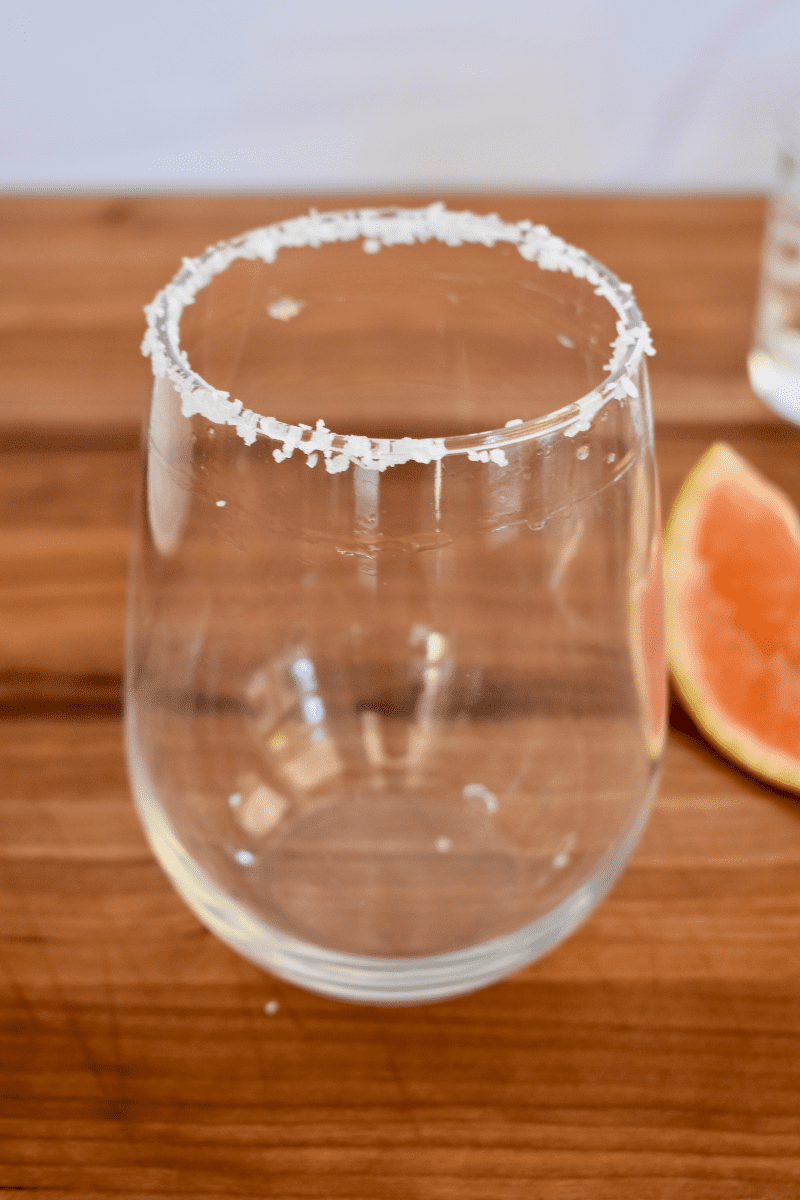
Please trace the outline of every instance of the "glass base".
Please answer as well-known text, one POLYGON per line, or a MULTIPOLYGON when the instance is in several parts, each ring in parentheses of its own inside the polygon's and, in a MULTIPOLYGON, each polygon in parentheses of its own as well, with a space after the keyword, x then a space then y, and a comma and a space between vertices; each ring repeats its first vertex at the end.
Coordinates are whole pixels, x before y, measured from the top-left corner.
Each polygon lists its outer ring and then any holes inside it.
POLYGON ((462 950, 432 956, 393 958, 355 955, 317 947, 267 925, 220 888, 188 856, 157 807, 138 800, 139 813, 155 855, 180 895, 202 923, 224 943, 263 969, 305 989, 335 999, 369 1005, 398 1006, 428 1003, 478 990, 505 977, 542 956, 580 925, 608 892, 623 869, 648 816, 649 804, 645 804, 634 826, 587 880, 548 914, 514 932, 462 950))
POLYGON ((793 362, 771 355, 763 349, 754 349, 748 357, 748 369, 751 386, 760 399, 779 415, 791 422, 800 425, 800 363, 793 362))

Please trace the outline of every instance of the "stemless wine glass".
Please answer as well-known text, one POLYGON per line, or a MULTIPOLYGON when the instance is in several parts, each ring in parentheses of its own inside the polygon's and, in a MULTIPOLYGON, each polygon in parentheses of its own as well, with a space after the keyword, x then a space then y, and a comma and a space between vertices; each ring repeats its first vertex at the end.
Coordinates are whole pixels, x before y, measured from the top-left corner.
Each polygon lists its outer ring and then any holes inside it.
POLYGON ((539 957, 585 919, 623 867, 646 818, 664 741, 665 689, 660 532, 644 354, 651 342, 629 288, 587 255, 527 221, 516 223, 433 207, 314 214, 248 233, 188 261, 149 307, 145 343, 156 376, 147 432, 142 511, 133 558, 127 665, 126 733, 132 789, 154 852, 186 903, 223 941, 274 974, 329 996, 380 1005, 422 1002, 476 989, 539 957))
POLYGON ((751 387, 762 400, 785 419, 800 425, 800 95, 795 95, 782 107, 779 125, 779 149, 775 182, 765 227, 762 253, 761 274, 752 347, 748 356, 748 369, 751 387))

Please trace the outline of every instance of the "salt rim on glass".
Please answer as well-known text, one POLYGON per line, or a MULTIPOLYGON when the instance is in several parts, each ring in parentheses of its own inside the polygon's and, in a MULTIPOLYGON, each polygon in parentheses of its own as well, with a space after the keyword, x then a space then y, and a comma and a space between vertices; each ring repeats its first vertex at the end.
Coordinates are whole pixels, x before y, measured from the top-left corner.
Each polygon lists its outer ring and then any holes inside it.
POLYGON ((145 309, 148 325, 141 352, 150 357, 155 378, 169 378, 181 398, 181 413, 187 418, 198 413, 214 424, 233 426, 248 446, 261 435, 279 443, 272 455, 280 463, 298 450, 306 454, 312 467, 321 455, 329 474, 347 470, 351 463, 375 471, 411 461, 429 463, 460 452, 472 460, 504 466, 507 462, 503 447, 520 442, 545 429, 572 437, 589 430, 593 419, 609 400, 639 396, 633 377, 644 354, 654 354, 649 332, 629 287, 583 251, 528 220, 507 224, 495 214, 477 215, 468 211, 450 211, 441 202, 419 209, 386 208, 309 214, 256 229, 211 247, 196 259, 184 258, 181 269, 145 309), (375 253, 383 247, 436 240, 453 247, 466 242, 492 246, 499 241, 516 245, 521 256, 541 269, 566 272, 593 285, 596 294, 605 298, 617 312, 617 333, 603 383, 573 403, 549 415, 525 422, 512 422, 504 428, 459 437, 380 439, 334 433, 320 419, 314 427, 288 424, 245 408, 241 401, 213 387, 193 370, 178 338, 182 311, 209 282, 238 258, 273 262, 281 249, 304 247, 318 248, 327 243, 360 240, 366 253, 375 253))

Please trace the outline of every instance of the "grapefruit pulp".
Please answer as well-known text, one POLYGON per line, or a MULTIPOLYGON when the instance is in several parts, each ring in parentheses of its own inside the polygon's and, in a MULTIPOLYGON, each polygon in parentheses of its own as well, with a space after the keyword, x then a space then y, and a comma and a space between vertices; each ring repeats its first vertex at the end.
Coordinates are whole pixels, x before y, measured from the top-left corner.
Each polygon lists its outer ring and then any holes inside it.
POLYGON ((800 792, 800 517, 786 495, 723 442, 711 447, 688 476, 674 505, 665 533, 666 610, 670 670, 679 694, 701 729, 723 752, 747 770, 776 785, 800 792))

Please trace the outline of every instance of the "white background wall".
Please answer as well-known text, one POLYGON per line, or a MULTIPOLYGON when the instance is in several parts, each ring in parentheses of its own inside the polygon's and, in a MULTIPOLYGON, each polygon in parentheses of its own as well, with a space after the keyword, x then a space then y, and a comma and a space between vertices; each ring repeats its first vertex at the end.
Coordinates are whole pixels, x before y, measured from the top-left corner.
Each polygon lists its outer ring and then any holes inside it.
POLYGON ((775 111, 786 96, 800 90, 800 0, 368 0, 108 0, 4 0, 0 17, 0 188, 216 187, 220 188, 508 186, 520 188, 753 189, 767 186, 773 170, 775 111))

